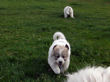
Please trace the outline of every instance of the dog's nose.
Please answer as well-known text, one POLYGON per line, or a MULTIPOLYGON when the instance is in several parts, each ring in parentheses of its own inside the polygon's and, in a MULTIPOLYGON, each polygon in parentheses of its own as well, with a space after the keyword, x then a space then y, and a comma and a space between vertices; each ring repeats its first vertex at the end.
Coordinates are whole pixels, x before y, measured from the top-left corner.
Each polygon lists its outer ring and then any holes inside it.
POLYGON ((62 63, 62 61, 59 61, 60 66, 62 63))

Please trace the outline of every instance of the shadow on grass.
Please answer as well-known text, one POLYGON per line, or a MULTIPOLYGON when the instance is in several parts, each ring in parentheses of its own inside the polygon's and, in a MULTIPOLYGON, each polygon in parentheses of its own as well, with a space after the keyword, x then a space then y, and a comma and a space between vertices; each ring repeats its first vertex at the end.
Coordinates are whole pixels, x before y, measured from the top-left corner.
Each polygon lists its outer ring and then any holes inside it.
POLYGON ((23 70, 26 78, 30 77, 28 78, 38 79, 38 78, 42 76, 40 75, 49 75, 49 77, 53 77, 53 74, 55 77, 55 75, 51 69, 48 64, 47 59, 35 58, 32 58, 25 60, 23 67, 23 70))
POLYGON ((6 8, 2 7, 0 7, 0 10, 6 10, 6 8))
POLYGON ((74 3, 76 2, 72 3, 69 5, 78 6, 82 6, 82 4, 80 3, 74 3))
POLYGON ((61 18, 64 18, 64 14, 62 14, 58 16, 61 18))

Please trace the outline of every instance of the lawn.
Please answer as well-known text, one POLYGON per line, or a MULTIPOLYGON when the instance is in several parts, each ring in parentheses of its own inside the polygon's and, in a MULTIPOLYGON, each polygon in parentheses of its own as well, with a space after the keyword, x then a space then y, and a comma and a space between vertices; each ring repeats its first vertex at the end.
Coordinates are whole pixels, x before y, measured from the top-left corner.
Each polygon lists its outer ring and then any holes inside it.
POLYGON ((110 1, 108 0, 0 0, 0 82, 63 82, 66 78, 65 76, 61 74, 59 75, 55 75, 48 65, 47 60, 48 54, 48 50, 53 41, 53 35, 56 31, 60 31, 64 33, 71 46, 71 61, 70 66, 67 72, 71 73, 76 71, 87 66, 105 66, 105 67, 110 65, 110 1), (75 19, 70 18, 66 19, 63 18, 63 8, 68 5, 70 5, 74 10, 75 15, 75 19))

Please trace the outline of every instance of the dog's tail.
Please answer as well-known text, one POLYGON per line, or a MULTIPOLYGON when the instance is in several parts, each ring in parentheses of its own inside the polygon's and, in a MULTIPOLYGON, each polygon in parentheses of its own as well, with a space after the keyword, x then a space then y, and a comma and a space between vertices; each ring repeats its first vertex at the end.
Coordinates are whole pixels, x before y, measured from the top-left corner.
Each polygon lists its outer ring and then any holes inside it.
POLYGON ((54 41, 60 39, 66 39, 63 33, 59 32, 55 32, 57 33, 54 33, 53 38, 54 41))

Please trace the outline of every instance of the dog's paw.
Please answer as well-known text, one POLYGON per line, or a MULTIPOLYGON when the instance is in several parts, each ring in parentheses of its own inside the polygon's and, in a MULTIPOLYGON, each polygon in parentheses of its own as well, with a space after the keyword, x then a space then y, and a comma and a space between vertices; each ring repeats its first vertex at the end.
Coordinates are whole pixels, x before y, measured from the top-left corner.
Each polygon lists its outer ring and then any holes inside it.
POLYGON ((53 71, 56 73, 54 74, 60 74, 60 70, 53 71))

